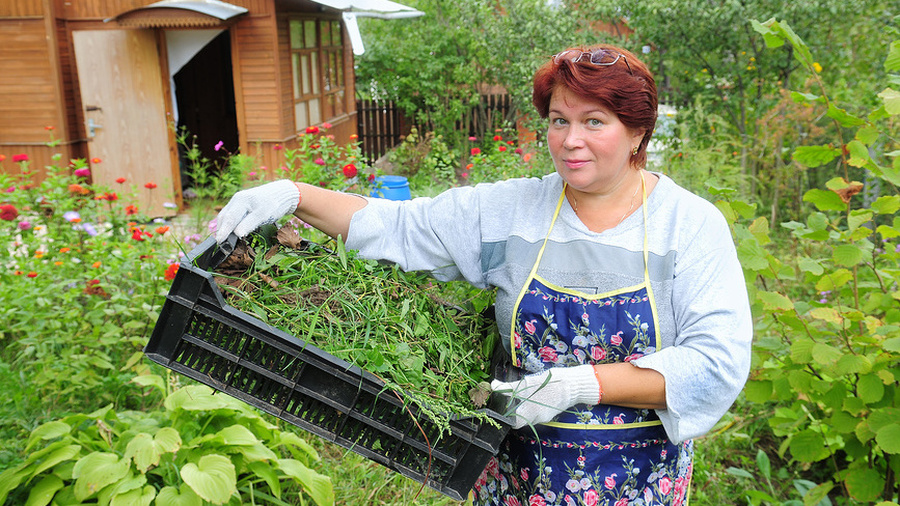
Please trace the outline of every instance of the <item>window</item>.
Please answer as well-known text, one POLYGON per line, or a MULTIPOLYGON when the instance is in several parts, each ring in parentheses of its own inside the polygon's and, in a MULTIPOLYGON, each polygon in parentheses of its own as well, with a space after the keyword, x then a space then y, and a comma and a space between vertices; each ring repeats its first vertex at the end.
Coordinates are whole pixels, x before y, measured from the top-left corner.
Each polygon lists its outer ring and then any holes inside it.
POLYGON ((308 126, 317 124, 345 113, 345 84, 343 50, 343 34, 340 22, 336 20, 292 19, 289 24, 295 125, 297 131, 303 130, 308 126))

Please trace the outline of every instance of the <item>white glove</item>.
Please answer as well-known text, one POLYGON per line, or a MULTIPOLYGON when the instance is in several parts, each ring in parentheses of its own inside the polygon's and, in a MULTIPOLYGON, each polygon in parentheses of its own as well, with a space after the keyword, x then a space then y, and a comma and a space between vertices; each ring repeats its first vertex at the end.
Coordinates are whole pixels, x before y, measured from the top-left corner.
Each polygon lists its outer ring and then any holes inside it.
POLYGON ((218 243, 222 244, 233 231, 240 238, 245 236, 263 225, 273 223, 282 217, 294 212, 299 204, 300 200, 300 192, 294 182, 284 179, 245 190, 236 193, 218 215, 217 222, 216 239, 218 243))
POLYGON ((521 399, 520 403, 512 414, 514 418, 513 428, 549 422, 560 413, 577 404, 597 405, 601 400, 601 387, 591 364, 572 367, 559 367, 525 377, 521 380, 507 383, 495 380, 490 384, 494 392, 510 398, 514 401, 521 399))

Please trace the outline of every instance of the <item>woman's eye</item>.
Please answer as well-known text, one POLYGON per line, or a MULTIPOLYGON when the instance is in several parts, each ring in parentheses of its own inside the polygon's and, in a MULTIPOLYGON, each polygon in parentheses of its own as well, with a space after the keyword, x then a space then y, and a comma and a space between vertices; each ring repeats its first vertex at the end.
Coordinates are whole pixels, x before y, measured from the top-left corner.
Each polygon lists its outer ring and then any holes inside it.
POLYGON ((565 119, 561 118, 552 118, 551 120, 551 124, 553 125, 560 126, 564 125, 567 123, 565 119))
POLYGON ((589 126, 596 127, 600 126, 604 123, 601 120, 597 119, 589 119, 588 122, 589 126))

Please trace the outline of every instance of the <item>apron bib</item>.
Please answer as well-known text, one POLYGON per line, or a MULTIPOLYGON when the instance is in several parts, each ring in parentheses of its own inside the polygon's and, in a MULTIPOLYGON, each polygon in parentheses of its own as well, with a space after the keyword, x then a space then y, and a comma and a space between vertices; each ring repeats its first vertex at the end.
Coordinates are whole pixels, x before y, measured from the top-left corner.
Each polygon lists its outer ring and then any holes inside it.
MULTIPOLYGON (((599 404, 595 406, 576 405, 547 423, 510 431, 497 458, 491 462, 473 489, 473 505, 533 506, 556 505, 620 506, 686 505, 692 466, 692 441, 672 445, 654 410, 599 404)), ((590 294, 552 284, 536 273, 565 196, 565 184, 543 244, 514 308, 509 344, 513 365, 531 374, 555 367, 624 362, 655 352, 660 346, 656 310, 649 278, 646 191, 642 173, 644 236, 644 280, 639 284, 600 294, 590 294)))

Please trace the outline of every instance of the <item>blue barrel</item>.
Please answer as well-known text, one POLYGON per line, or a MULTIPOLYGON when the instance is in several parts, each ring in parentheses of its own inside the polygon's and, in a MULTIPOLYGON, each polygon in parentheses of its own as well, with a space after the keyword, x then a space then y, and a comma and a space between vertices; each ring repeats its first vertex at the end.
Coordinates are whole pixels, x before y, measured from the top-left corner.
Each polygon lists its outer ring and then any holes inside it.
POLYGON ((371 196, 383 198, 390 200, 411 200, 411 194, 408 181, 406 177, 394 175, 383 175, 375 178, 375 183, 371 196))

